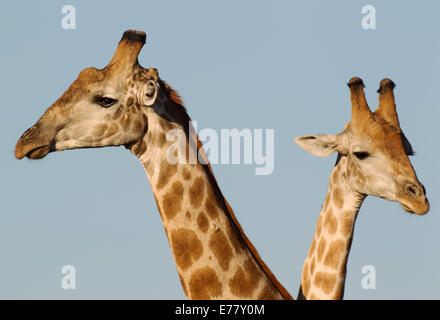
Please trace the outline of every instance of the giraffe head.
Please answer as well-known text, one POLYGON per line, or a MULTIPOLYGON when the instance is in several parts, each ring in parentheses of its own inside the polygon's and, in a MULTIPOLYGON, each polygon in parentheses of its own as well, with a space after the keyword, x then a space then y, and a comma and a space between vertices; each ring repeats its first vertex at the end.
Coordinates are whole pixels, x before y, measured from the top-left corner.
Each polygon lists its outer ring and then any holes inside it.
POLYGON ((20 159, 26 156, 31 159, 41 159, 51 152, 69 149, 114 146, 125 146, 135 152, 144 151, 146 147, 141 141, 148 129, 148 115, 151 110, 166 117, 165 102, 172 99, 178 103, 179 99, 176 93, 161 80, 156 69, 145 69, 138 64, 138 55, 146 39, 145 32, 128 30, 123 35, 109 64, 104 69, 87 68, 80 72, 78 77, 57 101, 47 109, 40 119, 20 137, 16 145, 15 156, 20 159))
POLYGON ((413 154, 412 147, 400 128, 399 120, 397 115, 393 91, 395 84, 389 79, 384 79, 380 82, 379 95, 379 105, 376 111, 372 112, 367 103, 364 93, 364 84, 360 78, 354 77, 348 83, 351 94, 352 111, 351 120, 345 127, 342 133, 335 135, 327 134, 309 135, 296 138, 296 143, 312 154, 323 157, 338 152, 339 158, 346 157, 343 175, 350 189, 363 196, 371 195, 399 202, 404 210, 411 213, 424 214, 429 210, 429 204, 425 192, 424 186, 420 183, 412 166, 408 156, 413 154))

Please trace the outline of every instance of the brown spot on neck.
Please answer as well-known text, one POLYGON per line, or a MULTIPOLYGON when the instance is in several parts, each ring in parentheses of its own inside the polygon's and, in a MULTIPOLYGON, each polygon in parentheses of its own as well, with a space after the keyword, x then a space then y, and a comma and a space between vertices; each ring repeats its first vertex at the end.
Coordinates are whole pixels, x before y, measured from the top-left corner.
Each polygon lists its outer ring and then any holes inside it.
POLYGON ((171 188, 164 196, 162 200, 161 205, 163 211, 167 219, 171 220, 177 213, 181 211, 182 207, 183 189, 184 191, 182 184, 178 181, 173 183, 171 188))
POLYGON ((159 191, 161 189, 166 185, 167 185, 172 176, 177 172, 177 166, 176 164, 170 165, 166 159, 161 162, 158 180, 156 187, 159 191))
POLYGON ((232 249, 228 242, 228 240, 223 232, 224 231, 219 230, 214 232, 211 236, 209 242, 209 247, 214 254, 221 268, 226 272, 229 268, 230 261, 232 258, 232 249))
POLYGON ((170 238, 170 242, 172 250, 173 251, 177 266, 183 271, 187 270, 190 266, 202 256, 203 250, 202 244, 194 231, 187 229, 181 228, 171 232, 170 238))
POLYGON ((205 267, 195 271, 192 275, 189 281, 189 291, 192 299, 199 300, 206 300, 211 299, 222 296, 222 285, 213 269, 209 267, 205 267))
POLYGON ((341 209, 343 205, 344 199, 343 200, 343 195, 341 190, 339 187, 335 187, 332 193, 333 202, 337 208, 337 209, 341 209))
POLYGON ((330 244, 324 259, 324 265, 325 265, 336 270, 342 262, 341 260, 342 258, 345 254, 346 253, 344 249, 345 247, 345 242, 341 240, 336 240, 330 244))
POLYGON ((205 205, 206 212, 207 212, 211 219, 214 219, 218 217, 219 213, 218 214, 218 209, 215 202, 210 198, 206 198, 205 205))
POLYGON ((329 209, 325 214, 324 226, 328 233, 331 235, 335 234, 337 230, 338 226, 337 220, 333 213, 331 209, 329 209))
POLYGON ((326 274, 321 272, 317 272, 313 283, 314 286, 322 289, 323 293, 330 294, 334 287, 336 283, 336 276, 331 274, 326 274))
POLYGON ((231 292, 239 297, 246 298, 252 298, 252 296, 259 283, 261 276, 253 261, 247 260, 244 265, 244 271, 240 266, 235 273, 233 277, 230 281, 229 284, 231 292))
POLYGON ((199 208, 201 204, 204 195, 205 185, 203 178, 199 177, 193 181, 193 182, 189 190, 189 194, 191 205, 195 208, 199 208))
POLYGON ((191 173, 187 168, 183 168, 182 172, 182 176, 184 179, 185 180, 190 180, 191 178, 191 173))
POLYGON ((197 219, 197 223, 200 230, 204 233, 206 233, 209 228, 209 222, 204 213, 202 212, 198 215, 197 219))

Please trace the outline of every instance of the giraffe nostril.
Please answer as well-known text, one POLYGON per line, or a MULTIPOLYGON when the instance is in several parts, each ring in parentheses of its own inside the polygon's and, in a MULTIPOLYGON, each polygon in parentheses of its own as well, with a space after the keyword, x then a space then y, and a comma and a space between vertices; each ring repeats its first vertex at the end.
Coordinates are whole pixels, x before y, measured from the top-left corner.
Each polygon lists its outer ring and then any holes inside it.
POLYGON ((406 189, 407 193, 413 196, 418 196, 422 194, 424 194, 425 193, 421 191, 421 188, 414 184, 407 184, 406 189))

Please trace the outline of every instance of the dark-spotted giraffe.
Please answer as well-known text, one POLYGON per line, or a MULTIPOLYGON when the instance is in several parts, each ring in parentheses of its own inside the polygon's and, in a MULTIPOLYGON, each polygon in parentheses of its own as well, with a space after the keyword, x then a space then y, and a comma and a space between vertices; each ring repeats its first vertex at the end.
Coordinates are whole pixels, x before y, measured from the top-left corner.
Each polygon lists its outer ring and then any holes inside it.
POLYGON ((419 181, 408 157, 413 153, 411 146, 401 130, 396 109, 393 91, 394 83, 388 79, 383 79, 380 84, 379 93, 379 107, 373 114, 368 107, 363 90, 364 84, 360 78, 354 77, 348 83, 351 93, 352 112, 351 120, 345 127, 344 131, 337 135, 324 134, 303 136, 295 139, 298 144, 310 153, 319 156, 328 156, 338 151, 338 160, 331 174, 327 196, 318 220, 314 238, 303 267, 300 295, 308 299, 339 299, 343 298, 347 261, 352 241, 355 222, 360 207, 366 196, 371 195, 398 202, 408 212, 423 215, 430 209, 424 187, 419 181))
POLYGON ((156 69, 147 69, 140 66, 137 58, 146 38, 145 32, 130 31, 125 32, 110 63, 104 69, 88 68, 83 70, 67 90, 17 142, 15 156, 20 158, 41 159, 51 152, 69 149, 114 146, 125 146, 138 157, 144 167, 154 194, 185 294, 189 299, 291 299, 290 295, 270 271, 244 233, 218 186, 208 163, 199 161, 191 163, 170 163, 167 154, 174 142, 167 138, 167 134, 174 128, 184 133, 188 155, 198 160, 197 153, 204 155, 197 138, 190 129, 189 118, 177 93, 160 78, 156 69))

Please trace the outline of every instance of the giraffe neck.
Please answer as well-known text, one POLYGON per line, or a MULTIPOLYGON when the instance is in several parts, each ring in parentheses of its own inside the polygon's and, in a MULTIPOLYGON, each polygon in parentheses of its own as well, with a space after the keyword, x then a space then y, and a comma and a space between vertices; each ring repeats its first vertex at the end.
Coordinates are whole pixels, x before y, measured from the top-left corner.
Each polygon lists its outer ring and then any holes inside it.
MULTIPOLYGON (((218 187, 209 165, 197 162, 190 164, 178 163, 170 164, 165 155, 175 141, 167 141, 165 133, 172 129, 183 129, 181 125, 158 118, 158 121, 149 121, 148 131, 142 140, 130 148, 140 160, 145 170, 152 188, 174 258, 185 295, 190 299, 291 299, 290 295, 276 279, 261 259, 252 245, 246 237, 218 187)), ((196 154, 196 148, 187 143, 187 153, 196 154)), ((203 152, 201 147, 199 152, 203 152)))
POLYGON ((303 267, 301 283, 301 288, 303 296, 307 299, 342 299, 344 292, 344 288, 346 273, 346 266, 349 253, 351 246, 355 223, 359 209, 365 197, 357 193, 350 189, 346 182, 345 170, 346 162, 346 158, 341 158, 331 174, 328 191, 324 205, 319 216, 313 241, 303 267))

